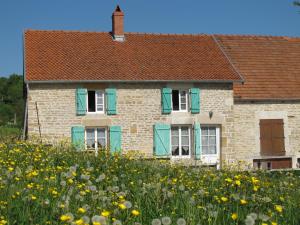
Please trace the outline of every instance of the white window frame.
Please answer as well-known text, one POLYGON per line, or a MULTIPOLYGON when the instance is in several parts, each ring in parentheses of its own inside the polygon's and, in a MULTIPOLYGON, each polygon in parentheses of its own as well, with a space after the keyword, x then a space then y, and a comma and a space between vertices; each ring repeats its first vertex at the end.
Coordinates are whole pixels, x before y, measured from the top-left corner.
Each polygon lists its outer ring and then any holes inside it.
POLYGON ((192 142, 191 135, 191 126, 189 125, 171 125, 171 130, 173 126, 178 128, 179 145, 179 155, 175 156, 176 155, 172 155, 172 132, 170 132, 170 146, 171 158, 175 159, 178 158, 191 158, 191 150, 192 152, 191 145, 191 140, 192 142), (181 128, 183 127, 188 127, 189 141, 189 155, 182 155, 182 148, 181 141, 182 143, 181 136, 181 128))
MULTIPOLYGON (((215 165, 219 165, 220 163, 220 127, 216 125, 203 125, 205 124, 201 125, 200 129, 204 127, 212 127, 216 129, 216 153, 214 154, 203 154, 203 150, 202 148, 201 156, 201 160, 204 164, 215 165)), ((202 132, 201 130, 201 134, 200 138, 202 144, 202 132)))
POLYGON ((108 131, 107 127, 86 127, 85 130, 85 149, 88 151, 95 151, 96 156, 98 153, 98 148, 97 133, 98 133, 97 129, 104 129, 105 131, 105 145, 107 148, 108 139, 107 141, 108 134, 107 136, 108 131), (87 143, 87 130, 90 130, 88 129, 93 129, 94 131, 94 138, 95 148, 88 148, 87 143))
POLYGON ((86 100, 87 104, 87 113, 90 114, 104 114, 105 112, 105 105, 106 107, 105 102, 106 104, 105 99, 105 91, 103 90, 88 89, 87 92, 86 100), (95 112, 91 112, 90 113, 89 108, 88 105, 89 107, 88 95, 88 91, 95 91, 95 112), (97 97, 97 93, 102 93, 103 99, 103 109, 102 111, 98 111, 97 108, 98 101, 97 97))
POLYGON ((172 91, 171 98, 172 112, 188 112, 189 104, 189 99, 188 97, 189 91, 185 89, 172 89, 173 92, 173 90, 178 91, 179 105, 179 110, 174 110, 173 107, 173 93, 172 91), (180 93, 183 91, 187 92, 185 93, 186 103, 186 108, 185 110, 181 109, 181 97, 180 93))

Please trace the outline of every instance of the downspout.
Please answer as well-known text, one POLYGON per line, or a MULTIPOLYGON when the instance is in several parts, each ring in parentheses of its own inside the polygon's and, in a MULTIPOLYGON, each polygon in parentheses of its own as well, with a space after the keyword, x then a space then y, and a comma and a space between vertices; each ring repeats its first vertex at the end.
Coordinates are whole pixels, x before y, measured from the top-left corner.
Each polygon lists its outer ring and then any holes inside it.
POLYGON ((23 131, 22 140, 26 140, 27 139, 28 127, 28 100, 29 86, 27 83, 25 88, 24 86, 25 91, 24 89, 25 94, 24 92, 25 104, 24 119, 23 131))

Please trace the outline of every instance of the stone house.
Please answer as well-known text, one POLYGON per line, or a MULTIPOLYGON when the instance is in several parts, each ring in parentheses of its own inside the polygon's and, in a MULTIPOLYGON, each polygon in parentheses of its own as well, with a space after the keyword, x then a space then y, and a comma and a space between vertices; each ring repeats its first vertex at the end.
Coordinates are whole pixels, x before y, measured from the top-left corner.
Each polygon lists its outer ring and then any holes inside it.
POLYGON ((24 69, 27 92, 26 128, 29 139, 35 136, 53 144, 67 138, 79 149, 91 150, 97 152, 105 148, 113 152, 138 151, 148 157, 161 157, 173 159, 185 159, 209 165, 221 166, 221 162, 228 163, 242 160, 256 167, 273 169, 296 167, 300 156, 300 65, 298 61, 300 57, 300 38, 229 35, 194 35, 131 33, 124 32, 123 25, 124 14, 118 6, 112 16, 112 32, 47 31, 27 30, 24 34, 24 69))

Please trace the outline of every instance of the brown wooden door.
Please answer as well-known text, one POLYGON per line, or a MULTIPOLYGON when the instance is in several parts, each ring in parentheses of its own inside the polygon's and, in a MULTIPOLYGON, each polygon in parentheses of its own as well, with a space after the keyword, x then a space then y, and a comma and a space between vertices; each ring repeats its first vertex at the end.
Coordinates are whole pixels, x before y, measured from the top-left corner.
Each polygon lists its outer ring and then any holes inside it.
POLYGON ((284 124, 282 119, 262 119, 264 120, 260 120, 260 135, 261 151, 261 155, 266 156, 281 156, 285 155, 284 136, 284 124))

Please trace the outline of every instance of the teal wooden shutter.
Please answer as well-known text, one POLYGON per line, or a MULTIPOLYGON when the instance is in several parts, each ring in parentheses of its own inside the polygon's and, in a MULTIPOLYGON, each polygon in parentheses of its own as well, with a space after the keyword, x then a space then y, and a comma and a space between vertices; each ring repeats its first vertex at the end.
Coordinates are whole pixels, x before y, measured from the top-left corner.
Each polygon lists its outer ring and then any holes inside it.
POLYGON ((155 124, 154 127, 154 152, 155 156, 169 156, 171 155, 170 142, 170 132, 171 128, 170 125, 166 124, 155 124))
POLYGON ((82 126, 75 126, 71 128, 71 138, 72 144, 77 150, 81 150, 84 149, 84 142, 85 138, 84 131, 84 127, 82 126))
POLYGON ((79 88, 77 89, 76 90, 76 111, 77 115, 85 115, 87 110, 86 111, 87 107, 86 100, 87 90, 83 88, 79 88))
POLYGON ((191 88, 190 91, 190 109, 191 113, 199 113, 200 111, 200 92, 199 88, 191 88))
POLYGON ((116 105, 116 100, 117 102, 116 95, 116 89, 114 88, 109 88, 105 90, 106 96, 106 111, 108 115, 115 115, 117 114, 116 105))
POLYGON ((195 155, 195 159, 200 159, 201 155, 201 129, 200 124, 196 122, 194 125, 194 145, 195 155))
POLYGON ((162 93, 161 99, 162 105, 162 113, 165 114, 170 114, 172 109, 171 101, 172 95, 172 89, 170 88, 163 88, 161 93, 162 93))
POLYGON ((119 126, 111 126, 110 129, 109 134, 110 132, 110 149, 111 153, 120 152, 121 152, 121 138, 122 134, 121 131, 121 127, 119 126))

